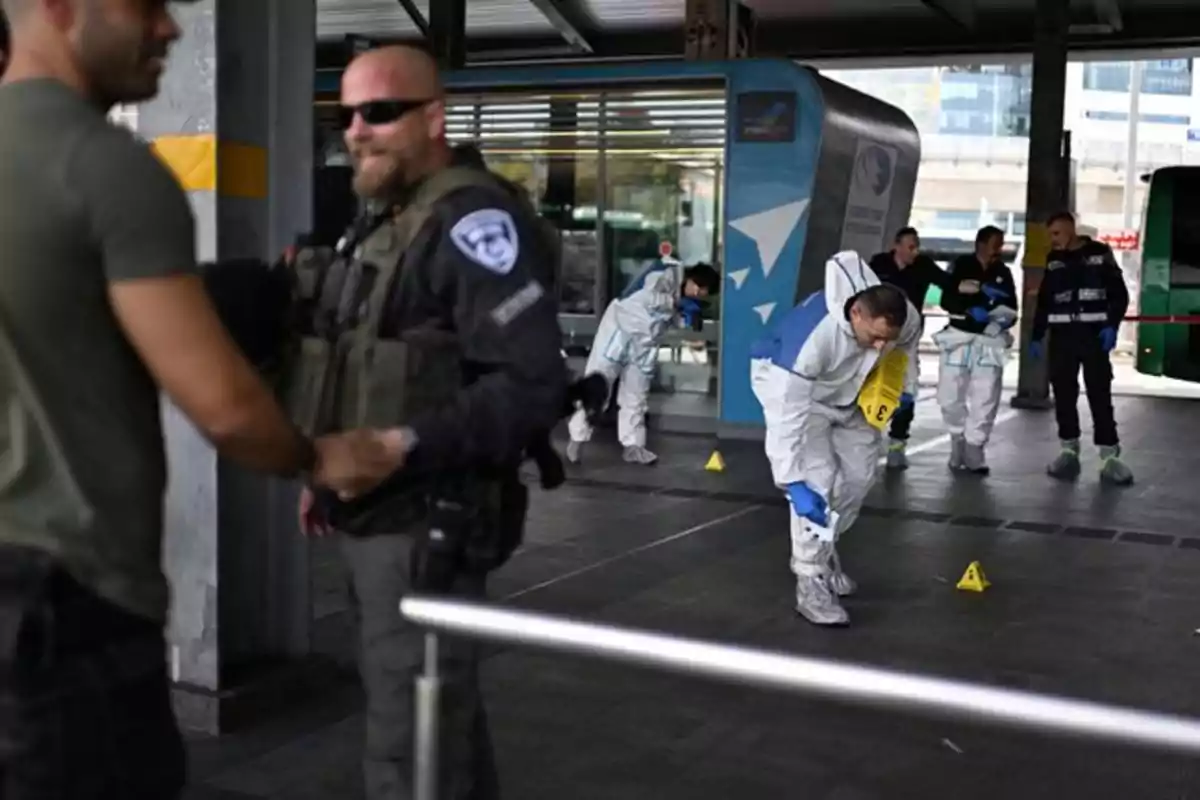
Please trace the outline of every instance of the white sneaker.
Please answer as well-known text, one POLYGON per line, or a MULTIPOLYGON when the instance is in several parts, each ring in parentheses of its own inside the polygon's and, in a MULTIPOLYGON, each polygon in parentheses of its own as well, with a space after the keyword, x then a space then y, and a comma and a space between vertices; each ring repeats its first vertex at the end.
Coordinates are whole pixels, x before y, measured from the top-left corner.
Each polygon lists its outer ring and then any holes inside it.
POLYGON ((644 447, 636 446, 629 446, 624 449, 623 460, 628 463, 644 465, 649 465, 653 464, 658 460, 658 456, 644 447))
POLYGON ((830 587, 826 576, 797 576, 795 611, 814 625, 829 626, 844 626, 849 624, 849 616, 830 587))

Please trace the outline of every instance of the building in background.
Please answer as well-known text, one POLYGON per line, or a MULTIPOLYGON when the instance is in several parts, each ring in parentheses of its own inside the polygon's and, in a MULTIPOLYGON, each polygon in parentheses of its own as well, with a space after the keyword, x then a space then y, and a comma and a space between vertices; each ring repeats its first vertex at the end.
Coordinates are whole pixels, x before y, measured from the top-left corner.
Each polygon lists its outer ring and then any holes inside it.
MULTIPOLYGON (((900 106, 915 120, 922 137, 922 161, 912 221, 928 239, 960 239, 968 242, 977 228, 990 223, 1002 228, 1017 242, 1023 239, 1032 74, 1029 60, 1015 60, 1003 63, 895 69, 825 70, 826 76, 900 106)), ((1121 248, 1137 247, 1134 232, 1139 228, 1144 184, 1134 180, 1133 220, 1124 219, 1133 62, 1070 62, 1063 122, 1072 135, 1072 153, 1075 164, 1075 208, 1084 223, 1121 248)), ((1167 59, 1141 62, 1135 177, 1164 166, 1200 163, 1200 94, 1193 76, 1193 59, 1167 59)))

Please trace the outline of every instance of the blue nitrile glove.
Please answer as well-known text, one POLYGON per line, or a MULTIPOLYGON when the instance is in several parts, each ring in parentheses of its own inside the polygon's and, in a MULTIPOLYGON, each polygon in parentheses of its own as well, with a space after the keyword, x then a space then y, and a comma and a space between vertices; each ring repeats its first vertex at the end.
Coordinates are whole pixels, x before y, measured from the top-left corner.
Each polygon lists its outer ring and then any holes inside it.
POLYGON ((694 326, 702 311, 701 303, 693 298, 685 297, 680 300, 678 307, 684 319, 685 323, 689 326, 694 326))
POLYGON ((1029 355, 1035 360, 1042 360, 1044 353, 1044 347, 1042 341, 1033 341, 1029 347, 1029 355))
POLYGON ((1100 332, 1099 336, 1103 352, 1108 353, 1114 349, 1116 342, 1117 331, 1111 327, 1105 327, 1100 332))
POLYGON ((1008 298, 1012 295, 999 287, 992 285, 983 285, 981 289, 982 293, 986 295, 991 301, 997 301, 1003 298, 1008 298))
POLYGON ((815 524, 824 527, 828 525, 826 501, 803 482, 796 482, 787 486, 787 493, 792 506, 797 516, 807 519, 815 524))
POLYGON ((985 323, 989 322, 989 314, 987 309, 978 305, 967 310, 968 315, 977 322, 981 323, 985 323))
POLYGON ((906 410, 912 407, 914 403, 914 398, 912 394, 905 391, 900 397, 899 410, 902 411, 906 410))

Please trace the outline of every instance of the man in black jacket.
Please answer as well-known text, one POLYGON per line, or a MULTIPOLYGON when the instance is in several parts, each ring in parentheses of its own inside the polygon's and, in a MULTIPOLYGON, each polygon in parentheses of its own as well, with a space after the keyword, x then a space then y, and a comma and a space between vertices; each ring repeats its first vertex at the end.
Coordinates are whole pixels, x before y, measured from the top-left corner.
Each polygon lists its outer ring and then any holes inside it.
MULTIPOLYGON (((930 258, 920 252, 920 238, 915 228, 905 227, 897 231, 891 250, 874 255, 869 264, 882 282, 893 285, 902 290, 915 309, 922 311, 930 285, 936 285, 944 291, 953 285, 948 274, 930 258)), ((908 465, 905 451, 914 415, 915 404, 896 411, 891 422, 887 464, 888 469, 905 469, 908 465)))
POLYGON ((1117 331, 1129 306, 1129 293, 1121 270, 1109 246, 1077 234, 1074 216, 1065 212, 1052 216, 1048 222, 1053 250, 1048 256, 1046 273, 1039 288, 1030 353, 1035 359, 1043 356, 1043 341, 1048 331, 1053 331, 1049 359, 1049 376, 1054 395, 1061 453, 1048 467, 1048 474, 1058 479, 1073 479, 1080 474, 1080 424, 1077 408, 1081 367, 1094 426, 1094 441, 1101 453, 1101 481, 1124 486, 1133 482, 1133 472, 1120 459, 1121 451, 1112 404, 1111 387, 1113 377, 1110 354, 1116 343, 1117 331))
POLYGON ((983 475, 988 473, 984 453, 1000 404, 1004 368, 1013 339, 1008 330, 1017 322, 1018 300, 1011 270, 998 258, 1005 238, 1003 231, 993 226, 986 226, 977 233, 974 253, 960 256, 953 263, 949 272, 955 284, 942 295, 942 306, 951 317, 948 326, 933 337, 942 352, 939 374, 938 400, 951 437, 950 468, 983 475))

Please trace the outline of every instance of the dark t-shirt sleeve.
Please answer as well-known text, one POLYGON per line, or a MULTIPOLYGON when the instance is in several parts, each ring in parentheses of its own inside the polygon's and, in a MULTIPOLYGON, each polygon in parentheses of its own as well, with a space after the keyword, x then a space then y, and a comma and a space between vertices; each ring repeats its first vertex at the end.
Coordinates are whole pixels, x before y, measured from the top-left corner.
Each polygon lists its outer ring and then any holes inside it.
POLYGON ((89 132, 73 149, 66 173, 67 190, 79 198, 91 233, 101 247, 107 281, 116 282, 196 272, 194 217, 186 195, 174 176, 149 148, 125 131, 112 127, 89 132))

